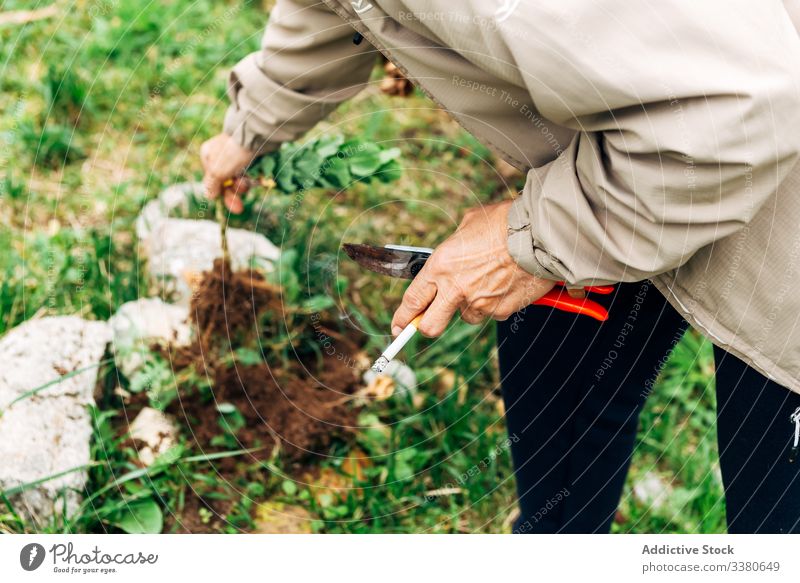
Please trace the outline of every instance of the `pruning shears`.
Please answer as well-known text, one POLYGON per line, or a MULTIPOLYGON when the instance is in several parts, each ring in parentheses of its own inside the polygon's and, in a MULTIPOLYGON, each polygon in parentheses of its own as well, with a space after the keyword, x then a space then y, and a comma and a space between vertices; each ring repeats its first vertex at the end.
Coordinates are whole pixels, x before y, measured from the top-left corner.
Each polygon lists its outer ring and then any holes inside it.
MULTIPOLYGON (((412 279, 419 273, 435 249, 391 244, 382 247, 365 244, 344 244, 343 248, 349 257, 365 268, 373 272, 397 278, 412 279)), ((570 296, 564 282, 558 282, 553 289, 531 304, 550 307, 564 311, 588 316, 602 322, 608 319, 608 312, 605 307, 587 297, 577 298, 570 296)), ((613 293, 615 287, 608 285, 606 286, 586 286, 582 289, 586 292, 607 295, 613 293)))

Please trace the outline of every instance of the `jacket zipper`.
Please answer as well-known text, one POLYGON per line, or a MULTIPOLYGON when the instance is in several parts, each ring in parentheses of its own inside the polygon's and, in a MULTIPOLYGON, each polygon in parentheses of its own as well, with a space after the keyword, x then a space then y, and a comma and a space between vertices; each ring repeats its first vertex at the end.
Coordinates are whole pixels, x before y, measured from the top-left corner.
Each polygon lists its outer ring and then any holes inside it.
POLYGON ((800 406, 790 415, 790 420, 794 425, 794 438, 793 445, 790 452, 789 458, 789 462, 793 463, 797 458, 800 447, 800 406))

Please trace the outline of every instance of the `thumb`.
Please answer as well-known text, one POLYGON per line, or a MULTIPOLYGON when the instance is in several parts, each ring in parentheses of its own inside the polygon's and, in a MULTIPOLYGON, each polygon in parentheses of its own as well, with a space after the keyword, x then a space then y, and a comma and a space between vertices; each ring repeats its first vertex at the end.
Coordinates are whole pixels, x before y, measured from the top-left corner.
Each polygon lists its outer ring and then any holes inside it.
POLYGON ((208 171, 206 171, 203 177, 203 182, 207 198, 214 199, 221 194, 223 183, 223 179, 214 175, 208 171))

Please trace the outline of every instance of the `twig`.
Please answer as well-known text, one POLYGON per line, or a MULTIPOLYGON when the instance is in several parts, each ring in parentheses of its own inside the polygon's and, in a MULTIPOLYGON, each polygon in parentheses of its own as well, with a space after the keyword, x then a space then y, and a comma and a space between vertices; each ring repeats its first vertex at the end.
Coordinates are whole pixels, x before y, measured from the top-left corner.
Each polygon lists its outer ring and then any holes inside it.
POLYGON ((223 265, 230 265, 230 259, 227 236, 227 224, 228 222, 223 201, 223 196, 218 196, 216 204, 216 218, 220 225, 220 231, 223 265))

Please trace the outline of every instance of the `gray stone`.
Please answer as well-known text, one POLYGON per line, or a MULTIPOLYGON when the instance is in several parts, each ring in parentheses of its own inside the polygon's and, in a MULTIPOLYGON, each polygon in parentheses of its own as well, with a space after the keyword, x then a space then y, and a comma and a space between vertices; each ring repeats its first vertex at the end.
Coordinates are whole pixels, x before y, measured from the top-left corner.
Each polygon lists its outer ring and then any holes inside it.
POLYGON ((188 319, 188 306, 168 304, 158 298, 143 298, 122 305, 109 321, 112 333, 112 347, 117 367, 123 374, 129 378, 140 369, 151 346, 156 342, 165 345, 184 346, 189 344, 191 337, 191 329, 188 319))
MULTIPOLYGON (((142 241, 150 275, 159 286, 159 295, 172 298, 176 303, 189 303, 192 292, 192 283, 203 272, 211 269, 215 259, 221 256, 220 226, 214 221, 169 218, 161 221, 153 230, 148 239, 142 241)), ((280 250, 262 235, 242 229, 228 229, 227 235, 232 267, 236 270, 252 267, 264 272, 272 271, 273 263, 279 258, 280 250)))
MULTIPOLYGON (((136 220, 136 235, 148 261, 147 268, 151 278, 157 286, 159 295, 169 298, 177 303, 188 304, 192 293, 192 285, 203 271, 211 269, 216 258, 222 256, 222 244, 220 240, 219 224, 213 220, 215 207, 208 202, 206 216, 199 219, 179 218, 188 214, 191 198, 205 202, 202 182, 187 182, 173 185, 161 192, 158 198, 147 203, 136 220)), ((262 235, 242 229, 228 229, 228 248, 234 269, 243 269, 251 266, 264 272, 272 271, 273 264, 280 256, 280 250, 262 235)))
MULTIPOLYGON (((221 256, 220 224, 212 220, 197 220, 175 217, 174 215, 186 214, 191 197, 202 198, 202 183, 186 183, 172 186, 164 190, 159 198, 146 204, 136 221, 136 233, 147 261, 148 272, 157 285, 159 294, 163 297, 169 297, 177 303, 188 304, 192 294, 192 284, 201 273, 210 269, 215 259, 221 256)), ((247 230, 229 228, 227 232, 228 243, 233 269, 254 267, 264 272, 272 271, 273 263, 279 259, 280 250, 264 236, 247 230)), ((213 217, 213 206, 209 205, 208 216, 213 217)))
MULTIPOLYGON (((188 214, 191 199, 203 200, 204 187, 202 182, 192 182, 190 183, 180 183, 170 186, 161 192, 157 199, 149 201, 144 207, 137 218, 135 228, 138 240, 146 240, 152 231, 163 219, 171 217, 176 218, 184 217, 188 214)), ((200 218, 210 218, 213 214, 213 207, 208 203, 209 216, 200 218)))
POLYGON ((41 526, 48 522, 53 515, 74 512, 79 503, 87 475, 84 467, 90 463, 91 420, 87 406, 93 404, 93 393, 100 363, 110 338, 110 329, 105 322, 87 321, 75 316, 61 316, 28 321, 7 333, 0 340, 0 434, 0 490, 5 490, 62 473, 65 475, 46 481, 10 498, 17 512, 41 526), (25 395, 30 391, 44 386, 33 394, 25 395))
POLYGON ((633 489, 634 498, 642 504, 654 508, 658 508, 664 506, 669 500, 672 490, 671 484, 667 482, 656 473, 651 470, 634 482, 633 489))
POLYGON ((370 385, 377 376, 388 376, 394 380, 396 389, 394 394, 402 394, 415 391, 417 386, 417 380, 416 375, 412 369, 407 365, 397 360, 392 360, 380 375, 370 369, 365 372, 363 376, 363 381, 365 385, 370 385))
POLYGON ((174 420, 164 413, 150 407, 146 407, 141 410, 129 427, 129 435, 136 440, 136 445, 139 458, 144 466, 149 466, 162 454, 176 444, 178 430, 174 420))

